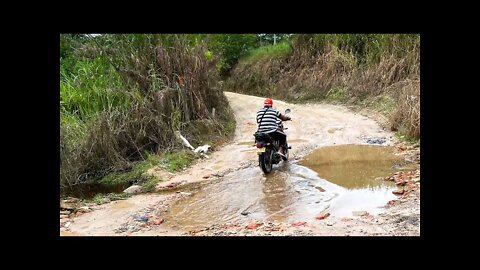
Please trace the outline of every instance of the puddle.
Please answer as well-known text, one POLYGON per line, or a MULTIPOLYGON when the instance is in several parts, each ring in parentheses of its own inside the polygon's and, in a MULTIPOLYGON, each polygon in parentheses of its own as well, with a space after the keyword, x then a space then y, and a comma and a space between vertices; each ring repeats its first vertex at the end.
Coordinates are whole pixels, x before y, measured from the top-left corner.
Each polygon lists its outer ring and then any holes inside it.
POLYGON ((331 182, 348 189, 353 189, 373 187, 385 185, 390 186, 394 186, 393 182, 374 180, 378 177, 383 177, 400 169, 396 164, 402 163, 403 159, 393 154, 393 147, 364 145, 341 145, 339 146, 324 147, 316 150, 302 160, 300 164, 309 168, 318 173, 319 177, 326 179, 331 182))
POLYGON ((75 232, 64 231, 60 231, 60 236, 79 236, 81 235, 75 232))
POLYGON ((339 131, 343 129, 341 128, 332 128, 328 130, 328 133, 336 133, 334 132, 339 131))
POLYGON ((397 187, 391 182, 375 180, 376 177, 386 176, 395 169, 391 168, 400 159, 392 154, 393 149, 387 147, 377 146, 368 146, 349 145, 343 146, 326 147, 315 151, 299 163, 292 162, 280 163, 266 178, 258 167, 242 169, 198 188, 193 194, 176 202, 165 215, 165 224, 177 229, 196 229, 220 223, 235 222, 247 222, 253 219, 276 222, 308 221, 314 222, 316 215, 326 210, 333 215, 353 217, 354 211, 366 211, 373 214, 377 214, 383 211, 386 203, 390 200, 397 198, 392 192, 397 187))
POLYGON ((114 204, 113 203, 112 209, 121 209, 128 208, 132 206, 133 206, 133 204, 125 201, 119 201, 114 204))

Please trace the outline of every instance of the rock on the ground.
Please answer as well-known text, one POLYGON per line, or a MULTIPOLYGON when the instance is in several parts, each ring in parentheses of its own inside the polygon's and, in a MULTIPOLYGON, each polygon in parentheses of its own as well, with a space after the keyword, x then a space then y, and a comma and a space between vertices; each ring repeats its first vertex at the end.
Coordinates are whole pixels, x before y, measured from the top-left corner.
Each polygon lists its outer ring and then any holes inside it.
POLYGON ((137 185, 133 185, 129 187, 122 192, 127 193, 131 193, 129 194, 137 193, 141 192, 142 186, 137 185))
POLYGON ((304 221, 300 221, 292 223, 292 226, 296 227, 305 225, 307 223, 304 221))
POLYGON ((64 202, 65 201, 60 201, 60 209, 73 210, 77 207, 72 203, 64 202))
POLYGON ((79 199, 73 197, 69 197, 63 200, 65 203, 78 203, 79 201, 79 199))
POLYGON ((78 212, 85 213, 93 211, 87 206, 83 206, 78 208, 77 207, 76 212, 78 212))
POLYGON ((328 217, 329 215, 330 217, 330 213, 326 212, 328 213, 322 213, 316 216, 315 218, 319 220, 322 220, 328 217))
POLYGON ((354 211, 352 212, 353 216, 363 216, 368 214, 368 212, 364 211, 354 211))
POLYGON ((245 227, 248 229, 255 229, 263 225, 263 223, 257 222, 253 222, 249 224, 245 227))

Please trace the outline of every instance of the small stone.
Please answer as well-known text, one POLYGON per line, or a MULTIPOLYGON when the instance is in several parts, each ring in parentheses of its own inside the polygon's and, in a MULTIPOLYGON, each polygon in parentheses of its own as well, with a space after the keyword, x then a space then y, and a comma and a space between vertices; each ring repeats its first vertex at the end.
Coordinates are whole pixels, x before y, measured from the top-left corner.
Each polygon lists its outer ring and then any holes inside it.
POLYGON ((388 201, 387 205, 392 206, 397 204, 398 202, 398 200, 391 200, 389 201, 388 201))
POLYGON ((308 222, 303 221, 300 221, 292 223, 293 228, 294 227, 303 226, 308 222))
POLYGON ((369 213, 365 211, 354 211, 352 212, 353 216, 361 216, 366 215, 369 213))
POLYGON ((75 208, 75 206, 73 204, 62 201, 60 201, 60 208, 63 209, 70 210, 74 210, 75 208))
POLYGON ((164 221, 164 219, 160 218, 155 218, 152 222, 153 224, 158 225, 162 224, 164 221))
POLYGON ((73 197, 69 197, 65 199, 64 198, 63 202, 68 203, 75 203, 79 202, 79 199, 73 197))
POLYGON ((329 215, 330 217, 330 213, 326 212, 328 213, 322 213, 316 216, 315 218, 319 220, 322 220, 328 217, 329 215))
POLYGON ((253 222, 246 226, 247 229, 255 229, 261 226, 262 224, 263 226, 263 223, 253 222))
POLYGON ((93 211, 87 206, 81 206, 83 207, 78 207, 80 208, 76 209, 77 212, 81 212, 85 213, 93 211))
POLYGON ((402 189, 398 189, 400 190, 396 190, 392 191, 393 194, 400 195, 404 194, 405 191, 402 189))
POLYGON ((139 193, 141 191, 142 187, 142 186, 137 185, 133 185, 129 187, 122 192, 125 193, 130 193, 128 194, 139 193))

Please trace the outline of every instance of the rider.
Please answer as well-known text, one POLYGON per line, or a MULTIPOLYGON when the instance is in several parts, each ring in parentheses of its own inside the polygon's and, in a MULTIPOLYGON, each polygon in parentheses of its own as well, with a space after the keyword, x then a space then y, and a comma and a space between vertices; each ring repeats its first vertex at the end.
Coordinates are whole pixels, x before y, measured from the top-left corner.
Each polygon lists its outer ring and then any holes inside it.
POLYGON ((268 133, 274 139, 279 141, 279 145, 278 154, 285 158, 285 156, 283 153, 283 147, 285 147, 286 141, 286 135, 283 130, 279 129, 278 125, 280 122, 278 119, 285 121, 291 120, 290 116, 283 115, 277 110, 273 106, 273 101, 270 97, 264 100, 264 107, 257 112, 256 117, 257 122, 258 126, 258 132, 264 133, 268 133))

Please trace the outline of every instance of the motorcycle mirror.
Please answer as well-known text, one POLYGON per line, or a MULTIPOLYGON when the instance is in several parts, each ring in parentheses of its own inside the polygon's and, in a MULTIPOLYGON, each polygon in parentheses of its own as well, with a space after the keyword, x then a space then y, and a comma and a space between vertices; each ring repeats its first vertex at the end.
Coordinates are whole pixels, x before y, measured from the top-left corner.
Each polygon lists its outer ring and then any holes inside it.
POLYGON ((290 109, 286 109, 285 111, 285 115, 286 114, 290 113, 291 110, 290 109))

